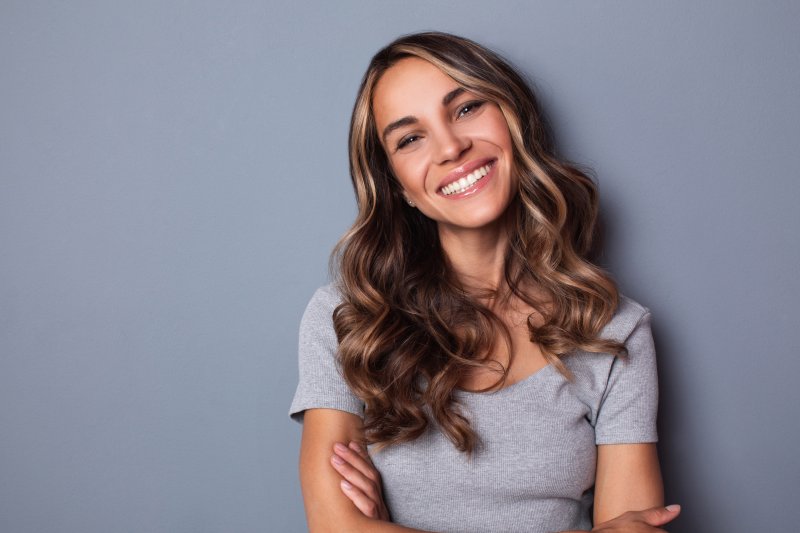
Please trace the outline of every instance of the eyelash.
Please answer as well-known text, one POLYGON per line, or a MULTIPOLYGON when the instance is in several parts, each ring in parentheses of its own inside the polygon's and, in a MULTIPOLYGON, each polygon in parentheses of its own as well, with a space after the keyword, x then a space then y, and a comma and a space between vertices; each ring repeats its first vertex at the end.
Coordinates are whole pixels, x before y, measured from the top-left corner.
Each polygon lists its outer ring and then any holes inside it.
POLYGON ((403 138, 398 142, 397 147, 398 150, 403 148, 409 144, 415 139, 419 136, 415 135, 410 135, 403 138))
POLYGON ((466 112, 469 113, 481 107, 486 101, 471 101, 463 105, 459 108, 458 117, 462 116, 465 109, 471 108, 471 111, 466 112))
MULTIPOLYGON (((473 112, 481 107, 486 101, 471 101, 459 107, 457 115, 458 119, 473 112)), ((401 139, 398 143, 396 149, 399 150, 412 143, 416 139, 418 138, 418 135, 412 134, 401 139)))

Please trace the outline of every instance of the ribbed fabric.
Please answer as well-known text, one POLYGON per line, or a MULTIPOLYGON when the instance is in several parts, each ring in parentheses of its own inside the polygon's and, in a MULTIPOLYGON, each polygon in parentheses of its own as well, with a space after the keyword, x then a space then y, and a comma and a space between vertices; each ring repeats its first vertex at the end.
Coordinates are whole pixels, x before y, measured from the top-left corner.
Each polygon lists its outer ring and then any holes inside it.
MULTIPOLYGON (((590 512, 595 473, 597 444, 656 442, 657 378, 649 310, 623 295, 616 314, 601 335, 625 343, 630 355, 619 359, 607 354, 576 353, 563 360, 575 378, 568 382, 553 366, 547 366, 525 379, 493 393, 455 392, 482 443, 471 459, 456 450, 434 425, 415 442, 388 447, 372 457, 382 476, 386 501, 394 522, 428 531, 468 533, 552 532, 573 529, 592 529, 590 512)), ((300 326, 300 380, 289 414, 300 422, 304 409, 333 408, 363 416, 363 402, 353 395, 341 376, 335 357, 337 344, 330 316, 341 298, 333 286, 319 288, 308 305, 300 326)))

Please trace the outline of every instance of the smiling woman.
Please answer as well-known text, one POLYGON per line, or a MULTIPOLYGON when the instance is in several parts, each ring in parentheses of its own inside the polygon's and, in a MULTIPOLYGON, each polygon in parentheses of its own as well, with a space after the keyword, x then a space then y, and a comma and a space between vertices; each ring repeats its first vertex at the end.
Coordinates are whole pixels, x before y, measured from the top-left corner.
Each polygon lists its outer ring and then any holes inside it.
POLYGON ((501 110, 497 104, 459 86, 455 81, 429 62, 418 58, 407 58, 399 61, 380 78, 374 90, 373 106, 376 129, 382 132, 382 144, 404 196, 414 204, 420 212, 438 224, 441 237, 446 239, 463 228, 487 228, 491 226, 502 231, 502 217, 512 200, 516 187, 511 171, 513 152, 509 129, 501 110))
POLYGON ((427 531, 526 532, 579 530, 652 532, 678 515, 677 507, 664 508, 656 442, 657 382, 649 310, 620 294, 610 276, 589 260, 597 213, 597 191, 588 176, 556 157, 542 123, 535 97, 520 75, 496 54, 467 39, 440 33, 422 33, 400 38, 373 56, 358 94, 349 131, 351 172, 358 203, 357 220, 336 248, 337 280, 315 293, 302 320, 300 335, 300 380, 290 413, 304 424, 300 465, 301 481, 310 531, 427 531))

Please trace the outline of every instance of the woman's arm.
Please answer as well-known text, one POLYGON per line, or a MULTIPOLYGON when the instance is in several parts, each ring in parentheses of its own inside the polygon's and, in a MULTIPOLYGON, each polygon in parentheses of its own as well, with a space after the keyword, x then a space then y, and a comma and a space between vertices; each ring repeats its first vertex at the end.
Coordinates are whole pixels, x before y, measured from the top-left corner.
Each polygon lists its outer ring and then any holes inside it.
POLYGON ((658 458, 655 444, 645 444, 615 444, 599 445, 598 450, 594 500, 594 527, 592 531, 599 532, 644 532, 664 531, 659 527, 668 523, 679 515, 680 506, 663 507, 663 487, 658 458))
MULTIPOLYGON (((598 446, 598 453, 594 509, 594 531, 598 533, 626 532, 653 533, 663 531, 660 527, 676 518, 681 510, 679 506, 663 507, 663 487, 655 444, 616 444, 598 446)), ((336 480, 345 479, 356 485, 362 477, 361 473, 375 468, 370 463, 359 461, 358 454, 354 452, 342 455, 349 470, 338 469, 341 477, 334 476, 336 480)), ((340 493, 355 502, 356 498, 353 492, 340 489, 340 493)), ((380 496, 370 498, 375 506, 383 504, 380 496)), ((414 531, 403 528, 385 531, 414 531)), ((332 443, 326 451, 330 454, 334 448, 332 443)), ((340 442, 354 440, 344 436, 340 442)), ((366 529, 363 531, 384 531, 381 529, 366 529)), ((581 533, 571 531, 561 533, 581 533)), ((362 513, 353 505, 356 512, 362 513)))
POLYGON ((333 467, 331 463, 335 442, 361 441, 361 419, 353 414, 332 409, 310 409, 304 412, 303 429, 300 454, 300 478, 308 525, 310 533, 345 532, 385 533, 425 533, 365 516, 342 490, 340 483, 342 477, 333 467))
POLYGON ((607 444, 598 446, 597 464, 594 501, 594 523, 599 524, 619 516, 628 511, 637 511, 664 505, 663 485, 655 443, 647 444, 607 444))

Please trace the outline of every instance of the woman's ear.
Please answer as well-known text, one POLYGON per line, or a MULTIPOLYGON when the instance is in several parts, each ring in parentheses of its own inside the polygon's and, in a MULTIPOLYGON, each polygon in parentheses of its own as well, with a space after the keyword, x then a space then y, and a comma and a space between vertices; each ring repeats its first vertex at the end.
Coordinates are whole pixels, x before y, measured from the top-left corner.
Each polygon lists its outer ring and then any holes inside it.
POLYGON ((416 207, 416 205, 408 196, 405 191, 401 191, 403 192, 401 193, 403 197, 410 207, 416 207))

